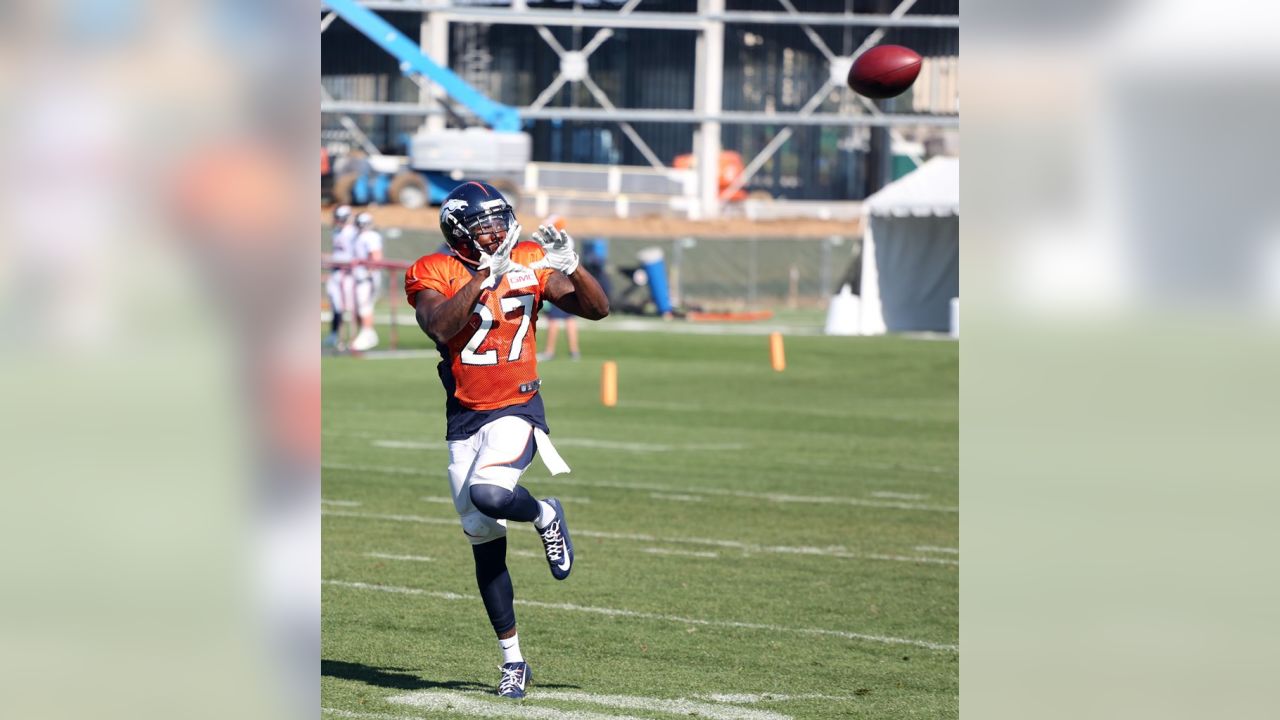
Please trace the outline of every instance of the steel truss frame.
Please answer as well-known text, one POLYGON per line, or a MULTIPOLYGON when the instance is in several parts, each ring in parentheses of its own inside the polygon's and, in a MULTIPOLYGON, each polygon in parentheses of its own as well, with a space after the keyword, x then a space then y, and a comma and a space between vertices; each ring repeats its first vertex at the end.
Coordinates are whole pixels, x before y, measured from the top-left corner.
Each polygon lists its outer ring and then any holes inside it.
MULTIPOLYGON (((959 28, 959 16, 906 15, 918 0, 902 0, 889 15, 799 12, 791 0, 777 0, 785 12, 726 11, 724 0, 699 0, 698 13, 634 12, 642 0, 630 0, 615 10, 576 11, 528 8, 518 1, 508 8, 487 8, 421 0, 361 0, 361 4, 372 10, 427 13, 432 21, 534 26, 560 60, 559 73, 528 107, 517 108, 522 119, 615 121, 650 164, 659 169, 665 166, 630 123, 635 122, 671 122, 699 124, 695 140, 703 216, 717 217, 720 203, 741 189, 793 135, 795 126, 829 125, 887 127, 892 136, 900 140, 899 126, 959 127, 959 117, 916 114, 885 114, 868 98, 856 96, 868 114, 854 115, 814 112, 843 83, 838 79, 861 53, 878 43, 887 29, 900 27, 929 28, 959 28), (725 24, 774 24, 799 26, 832 68, 832 74, 797 112, 778 113, 722 111, 720 101, 723 90, 723 33, 725 24), (619 109, 590 77, 589 57, 613 35, 613 28, 659 29, 698 32, 695 109, 619 109), (743 173, 721 192, 717 184, 721 123, 787 125, 746 166, 743 173), (817 26, 856 26, 876 28, 856 50, 848 56, 837 56, 813 28, 817 26), (566 83, 582 83, 601 108, 559 108, 546 106, 566 83), (556 25, 598 29, 581 50, 565 50, 548 28, 556 25)), ((320 110, 341 115, 345 126, 351 123, 347 113, 438 116, 443 112, 439 100, 434 104, 339 102, 327 97, 320 110)), ((332 21, 326 16, 321 32, 332 21)), ((910 156, 918 165, 922 158, 910 156)))

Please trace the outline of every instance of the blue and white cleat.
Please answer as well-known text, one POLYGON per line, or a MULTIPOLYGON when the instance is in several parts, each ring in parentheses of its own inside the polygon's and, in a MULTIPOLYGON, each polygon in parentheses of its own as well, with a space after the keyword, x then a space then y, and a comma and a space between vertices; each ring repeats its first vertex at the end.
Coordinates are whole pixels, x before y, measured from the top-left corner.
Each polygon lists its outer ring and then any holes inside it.
POLYGON ((545 552, 553 577, 558 580, 563 580, 568 577, 571 571, 574 558, 574 549, 571 541, 563 508, 559 500, 552 497, 545 500, 555 511, 555 517, 547 527, 539 530, 545 552))
POLYGON ((531 672, 526 662, 505 663, 501 668, 502 676, 498 688, 498 695, 505 698, 520 699, 525 697, 525 690, 531 678, 531 672))

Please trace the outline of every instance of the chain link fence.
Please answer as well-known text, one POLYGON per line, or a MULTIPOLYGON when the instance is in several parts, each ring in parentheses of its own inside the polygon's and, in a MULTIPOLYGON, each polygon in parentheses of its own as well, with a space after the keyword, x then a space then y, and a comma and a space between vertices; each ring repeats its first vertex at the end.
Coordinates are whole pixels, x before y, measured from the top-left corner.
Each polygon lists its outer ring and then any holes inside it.
MULTIPOLYGON (((647 286, 638 255, 649 247, 662 250, 673 305, 678 309, 720 311, 823 307, 845 282, 858 287, 857 262, 861 237, 839 235, 815 238, 738 237, 628 238, 577 237, 580 253, 590 268, 593 250, 604 246, 604 278, 617 312, 651 312, 647 286)), ((389 260, 411 261, 442 248, 442 236, 435 232, 389 228, 384 231, 384 256, 389 260)), ((403 282, 401 277, 389 277, 385 287, 395 292, 403 282)), ((328 253, 329 232, 324 230, 322 244, 328 253)))
POLYGON ((827 238, 686 238, 664 239, 642 238, 614 238, 607 241, 608 260, 606 265, 615 298, 626 298, 628 290, 638 298, 644 295, 643 287, 638 291, 634 270, 641 265, 636 255, 646 248, 660 248, 663 252, 673 304, 678 308, 723 311, 767 309, 781 307, 825 306, 830 297, 850 273, 855 250, 861 239, 833 235, 827 238))

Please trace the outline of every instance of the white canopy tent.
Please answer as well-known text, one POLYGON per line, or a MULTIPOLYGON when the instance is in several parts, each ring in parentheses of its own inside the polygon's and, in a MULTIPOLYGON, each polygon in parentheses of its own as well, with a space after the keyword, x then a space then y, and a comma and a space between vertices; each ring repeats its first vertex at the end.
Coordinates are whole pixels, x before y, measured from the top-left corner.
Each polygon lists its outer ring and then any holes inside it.
POLYGON ((959 296, 959 159, 937 157, 867 198, 863 205, 865 234, 861 258, 860 333, 866 335, 911 331, 948 331, 951 320, 951 299, 959 296))

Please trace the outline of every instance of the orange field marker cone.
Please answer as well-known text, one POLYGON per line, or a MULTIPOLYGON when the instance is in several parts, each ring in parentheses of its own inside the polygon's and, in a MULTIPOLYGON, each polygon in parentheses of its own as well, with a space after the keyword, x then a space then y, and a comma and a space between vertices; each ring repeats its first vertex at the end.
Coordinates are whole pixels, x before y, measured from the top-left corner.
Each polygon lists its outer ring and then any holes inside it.
POLYGON ((778 332, 774 332, 769 335, 770 358, 772 367, 775 371, 780 372, 784 371, 786 366, 785 354, 782 335, 778 332))
POLYGON ((606 407, 613 407, 617 405, 618 394, 617 391, 617 366, 615 361, 607 361, 602 364, 601 385, 601 402, 606 407))

